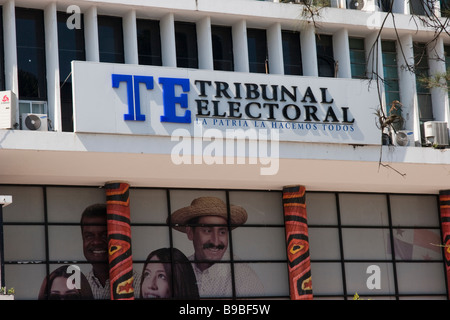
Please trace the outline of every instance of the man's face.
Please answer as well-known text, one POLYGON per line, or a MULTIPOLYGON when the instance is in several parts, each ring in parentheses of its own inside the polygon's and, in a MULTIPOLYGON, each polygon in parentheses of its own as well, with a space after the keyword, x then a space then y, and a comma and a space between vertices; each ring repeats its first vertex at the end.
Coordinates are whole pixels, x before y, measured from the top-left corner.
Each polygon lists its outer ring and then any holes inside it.
POLYGON ((221 260, 228 246, 228 230, 225 218, 214 216, 206 216, 200 218, 198 222, 200 226, 191 227, 187 227, 187 234, 189 239, 193 241, 196 259, 201 260, 211 260, 216 261, 221 260))
POLYGON ((83 247, 83 251, 86 259, 90 262, 107 262, 108 260, 107 228, 106 222, 106 218, 85 218, 83 222, 82 230, 83 247))

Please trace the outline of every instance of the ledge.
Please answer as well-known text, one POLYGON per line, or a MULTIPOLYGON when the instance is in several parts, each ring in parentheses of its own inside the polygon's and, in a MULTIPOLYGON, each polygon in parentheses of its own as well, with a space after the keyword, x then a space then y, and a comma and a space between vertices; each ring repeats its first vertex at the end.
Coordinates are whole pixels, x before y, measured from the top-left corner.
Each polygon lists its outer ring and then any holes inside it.
POLYGON ((86 134, 0 130, 0 181, 4 184, 25 184, 80 185, 103 186, 106 181, 117 180, 128 180, 132 186, 143 187, 221 188, 240 189, 269 189, 280 190, 284 185, 303 184, 310 190, 412 193, 436 193, 450 187, 450 149, 436 150, 431 148, 341 145, 302 143, 280 143, 279 158, 270 162, 266 159, 244 158, 241 165, 236 158, 223 158, 223 164, 211 163, 209 158, 193 154, 190 158, 190 163, 176 164, 171 156, 172 149, 177 142, 170 141, 170 137, 150 137, 98 134, 86 134), (273 168, 272 174, 262 174, 263 168, 273 168))

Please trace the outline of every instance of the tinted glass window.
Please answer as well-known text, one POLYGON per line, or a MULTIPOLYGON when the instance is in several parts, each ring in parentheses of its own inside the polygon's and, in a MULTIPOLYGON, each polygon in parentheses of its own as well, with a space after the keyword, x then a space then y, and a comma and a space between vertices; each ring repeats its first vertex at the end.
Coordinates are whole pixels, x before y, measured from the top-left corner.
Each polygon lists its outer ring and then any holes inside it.
POLYGON ((137 19, 137 36, 138 46, 139 64, 148 65, 162 65, 161 52, 161 47, 160 30, 159 21, 151 20, 137 19))
MULTIPOLYGON (((450 71, 450 45, 446 46, 444 46, 445 58, 446 68, 448 74, 450 71)), ((447 82, 448 87, 450 87, 450 81, 447 82)), ((450 90, 449 92, 449 98, 450 96, 450 90)))
POLYGON ((100 57, 100 62, 124 63, 124 50, 123 37, 122 18, 118 17, 106 16, 98 16, 99 49, 100 57))
POLYGON ((426 0, 425 2, 421 0, 409 0, 408 3, 409 1, 410 10, 411 14, 418 15, 425 15, 425 7, 429 5, 427 4, 426 0))
POLYGON ((249 66, 250 72, 261 73, 269 73, 268 66, 268 58, 267 41, 266 30, 260 29, 247 29, 248 48, 249 60, 249 66))
POLYGON ((363 79, 361 78, 366 78, 366 63, 365 50, 364 39, 356 38, 349 38, 349 42, 350 56, 351 66, 352 78, 363 79))
POLYGON ((71 15, 64 12, 57 12, 58 28, 58 45, 60 77, 61 112, 62 118, 62 127, 63 131, 73 131, 73 117, 72 94, 71 62, 75 60, 81 61, 85 61, 85 50, 84 35, 83 16, 80 14, 80 22, 81 24, 79 29, 75 28, 71 29, 67 27, 67 20, 71 15))
POLYGON ((450 17, 450 0, 440 0, 440 4, 441 14, 442 17, 450 17))
MULTIPOLYGON (((0 90, 5 90, 5 82, 4 63, 4 47, 3 32, 0 32, 0 90)), ((3 26, 2 8, 1 6, 0 9, 0 26, 3 26)), ((3 27, 2 28, 1 30, 3 30, 3 27)))
POLYGON ((415 63, 416 85, 417 94, 419 109, 419 116, 421 120, 425 121, 430 120, 434 120, 433 116, 431 98, 431 93, 429 88, 427 85, 427 80, 429 77, 429 70, 428 59, 427 46, 423 43, 414 43, 414 59, 415 63))
POLYGON ((302 62, 300 42, 300 33, 298 32, 286 31, 282 31, 283 58, 284 64, 284 73, 288 75, 302 75, 302 62))
POLYGON ((232 34, 231 27, 219 26, 212 26, 211 28, 212 38, 213 54, 214 70, 218 70, 233 71, 234 69, 233 55, 232 34))
POLYGON ((328 35, 317 35, 316 38, 317 55, 318 63, 318 72, 320 77, 335 77, 335 65, 333 49, 332 40, 332 36, 328 35))
POLYGON ((384 76, 385 93, 386 99, 387 110, 388 115, 393 101, 400 101, 399 82, 397 62, 396 45, 396 41, 383 40, 385 41, 381 41, 382 47, 383 70, 384 76))
POLYGON ((175 22, 176 51, 177 59, 177 67, 192 68, 198 68, 198 56, 197 45, 196 26, 194 23, 180 22, 175 22))
POLYGON ((23 100, 47 100, 46 74, 45 45, 44 32, 44 18, 42 10, 16 8, 16 31, 17 51, 18 69, 19 91, 19 98, 23 100))

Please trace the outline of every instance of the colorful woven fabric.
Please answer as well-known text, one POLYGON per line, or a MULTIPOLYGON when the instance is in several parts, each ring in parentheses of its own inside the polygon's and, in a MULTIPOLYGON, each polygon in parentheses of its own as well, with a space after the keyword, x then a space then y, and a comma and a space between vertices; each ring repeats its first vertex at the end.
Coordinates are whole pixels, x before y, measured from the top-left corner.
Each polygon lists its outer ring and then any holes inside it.
POLYGON ((106 193, 107 215, 108 239, 109 268, 111 295, 111 300, 134 300, 133 275, 131 245, 130 211, 129 204, 129 185, 125 183, 110 183, 105 185, 106 193))
POLYGON ((312 287, 310 257, 309 250, 308 231, 305 198, 305 187, 301 186, 283 187, 283 206, 285 222, 288 261, 290 296, 291 300, 309 300, 313 298, 312 287))
MULTIPOLYGON (((440 191, 439 197, 439 201, 441 222, 442 233, 444 249, 444 256, 447 274, 447 282, 448 292, 450 292, 450 190, 446 190, 444 191, 440 191)), ((450 295, 448 298, 450 299, 450 295)))

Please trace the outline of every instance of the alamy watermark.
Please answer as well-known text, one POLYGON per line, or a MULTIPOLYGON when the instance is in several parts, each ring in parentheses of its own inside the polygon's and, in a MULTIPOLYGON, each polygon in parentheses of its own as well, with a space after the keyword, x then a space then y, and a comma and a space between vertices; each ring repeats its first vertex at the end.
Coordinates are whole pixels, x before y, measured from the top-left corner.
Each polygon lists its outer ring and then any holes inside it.
POLYGON ((366 273, 371 275, 367 278, 366 284, 367 288, 371 290, 377 289, 381 289, 381 270, 379 266, 377 265, 371 265, 367 267, 366 272, 366 273))
POLYGON ((200 125, 196 125, 194 128, 193 136, 189 130, 181 128, 174 130, 171 136, 171 141, 177 142, 171 150, 171 155, 172 163, 179 165, 186 164, 227 165, 260 165, 260 175, 274 175, 278 173, 279 167, 279 129, 257 129, 253 128, 245 129, 226 129, 225 131, 214 128, 205 129, 200 125))
POLYGON ((66 24, 67 28, 71 30, 76 29, 81 29, 81 10, 79 6, 75 5, 71 5, 67 7, 66 13, 71 14, 66 21, 66 24))
POLYGON ((72 274, 67 278, 66 283, 67 288, 71 290, 76 289, 81 289, 81 269, 76 265, 69 265, 66 270, 67 274, 72 274))

